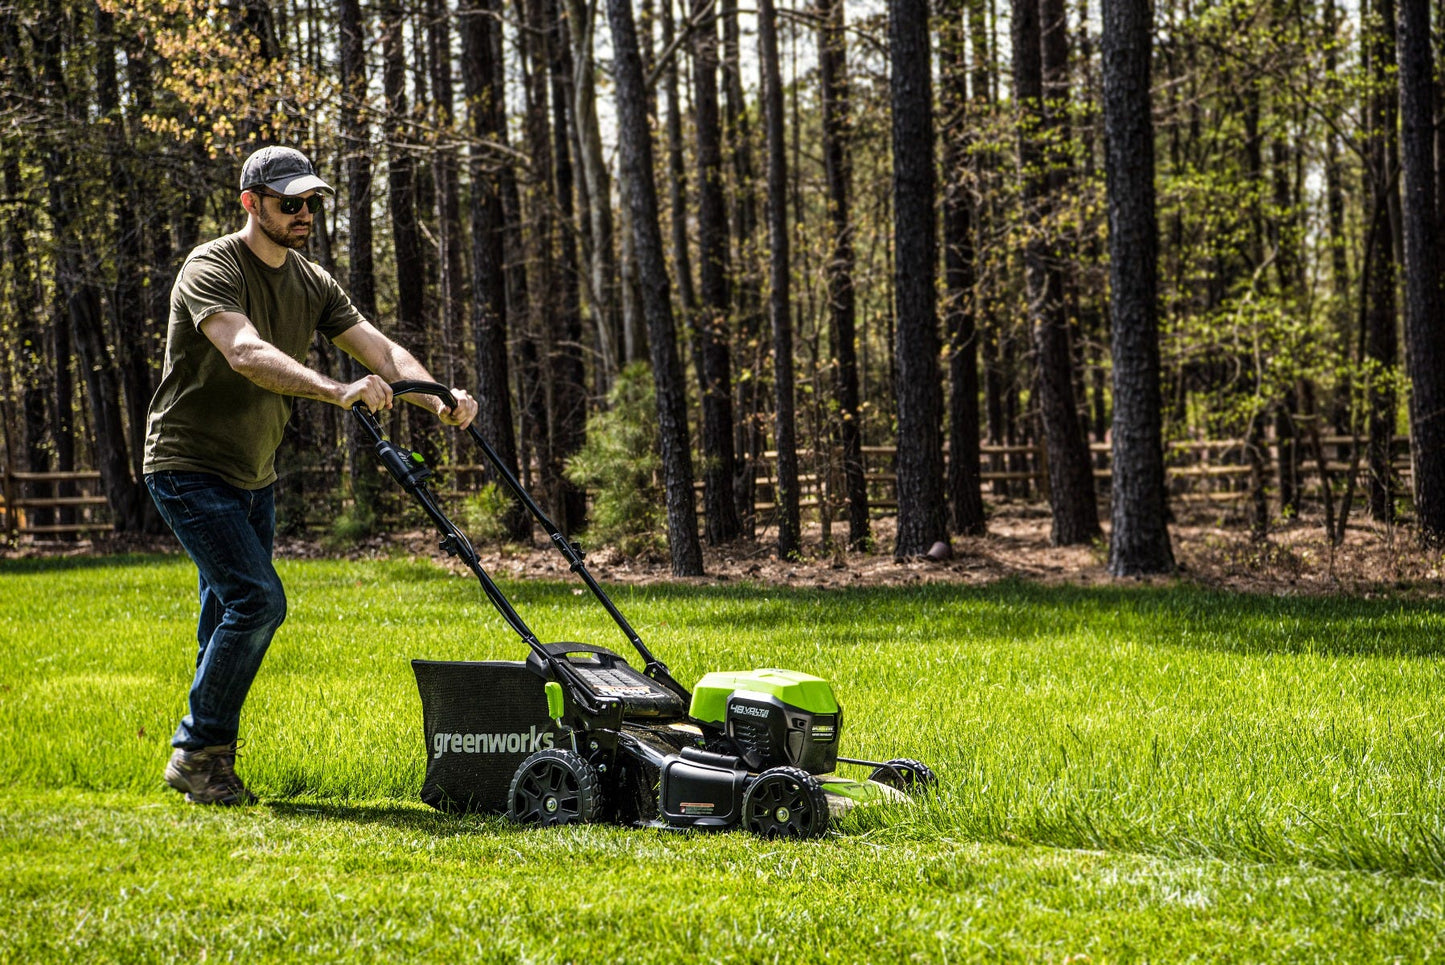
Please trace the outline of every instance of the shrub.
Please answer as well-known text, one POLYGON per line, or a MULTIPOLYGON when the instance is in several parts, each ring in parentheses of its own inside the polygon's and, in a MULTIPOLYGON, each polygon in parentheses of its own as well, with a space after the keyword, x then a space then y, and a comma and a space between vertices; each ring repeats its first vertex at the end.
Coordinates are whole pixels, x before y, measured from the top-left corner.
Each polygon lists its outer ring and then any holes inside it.
POLYGON ((594 544, 610 544, 631 557, 661 552, 665 547, 665 498, 657 477, 661 468, 654 390, 650 369, 645 363, 635 363, 625 368, 608 396, 608 408, 588 417, 586 442, 569 463, 564 473, 573 484, 594 492, 588 535, 594 544))

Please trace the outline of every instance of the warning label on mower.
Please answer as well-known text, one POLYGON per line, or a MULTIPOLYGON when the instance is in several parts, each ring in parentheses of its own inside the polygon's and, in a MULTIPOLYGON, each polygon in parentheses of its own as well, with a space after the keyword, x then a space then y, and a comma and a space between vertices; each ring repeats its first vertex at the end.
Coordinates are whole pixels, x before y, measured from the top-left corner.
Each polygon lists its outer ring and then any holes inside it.
POLYGON ((550 730, 539 730, 535 725, 526 732, 500 733, 435 733, 432 737, 433 760, 440 759, 445 753, 462 754, 527 754, 554 747, 554 738, 550 730))
POLYGON ((711 802, 681 802, 679 805, 679 810, 682 815, 691 816, 704 816, 713 814, 716 809, 716 805, 711 802))

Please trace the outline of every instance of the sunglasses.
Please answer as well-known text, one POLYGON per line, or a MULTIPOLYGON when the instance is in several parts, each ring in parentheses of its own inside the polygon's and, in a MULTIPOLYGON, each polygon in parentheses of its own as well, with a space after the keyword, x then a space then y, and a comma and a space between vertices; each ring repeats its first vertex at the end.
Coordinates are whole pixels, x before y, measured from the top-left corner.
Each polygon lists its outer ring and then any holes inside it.
POLYGON ((278 206, 281 213, 289 216, 298 214, 304 205, 312 214, 318 214, 323 210, 324 200, 321 194, 314 194, 308 197, 287 196, 266 192, 255 192, 264 197, 278 199, 278 206))

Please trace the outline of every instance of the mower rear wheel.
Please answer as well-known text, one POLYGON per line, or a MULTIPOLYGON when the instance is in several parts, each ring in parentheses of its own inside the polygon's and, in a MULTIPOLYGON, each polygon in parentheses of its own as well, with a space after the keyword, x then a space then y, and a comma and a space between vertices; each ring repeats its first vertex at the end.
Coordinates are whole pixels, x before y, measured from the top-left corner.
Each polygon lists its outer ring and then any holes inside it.
POLYGON ((793 767, 777 767, 762 772, 744 793, 742 821, 747 830, 766 838, 778 837, 804 839, 819 837, 826 832, 829 821, 828 803, 821 784, 809 772, 793 767))
POLYGON ((886 762, 871 773, 869 780, 897 789, 909 794, 915 794, 932 789, 937 783, 936 775, 928 766, 916 760, 908 759, 893 759, 886 762))
POLYGON ((518 823, 548 826, 590 822, 597 817, 600 806, 600 783, 596 768, 573 750, 547 749, 532 754, 519 765, 511 782, 508 795, 509 817, 518 823))

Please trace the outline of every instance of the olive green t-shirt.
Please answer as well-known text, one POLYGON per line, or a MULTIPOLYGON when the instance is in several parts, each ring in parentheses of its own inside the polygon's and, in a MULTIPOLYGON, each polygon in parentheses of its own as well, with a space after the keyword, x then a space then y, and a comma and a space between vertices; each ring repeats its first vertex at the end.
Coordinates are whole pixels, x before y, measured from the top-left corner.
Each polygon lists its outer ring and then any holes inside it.
POLYGON ((235 371, 198 327, 205 318, 223 311, 245 314, 264 340, 303 363, 316 331, 332 339, 364 319, 329 273, 291 249, 282 268, 271 268, 252 253, 238 233, 199 246, 187 258, 172 288, 168 331, 162 379, 150 405, 143 471, 179 470, 215 473, 231 484, 244 489, 260 489, 275 481, 274 455, 291 410, 292 398, 263 389, 235 371))

